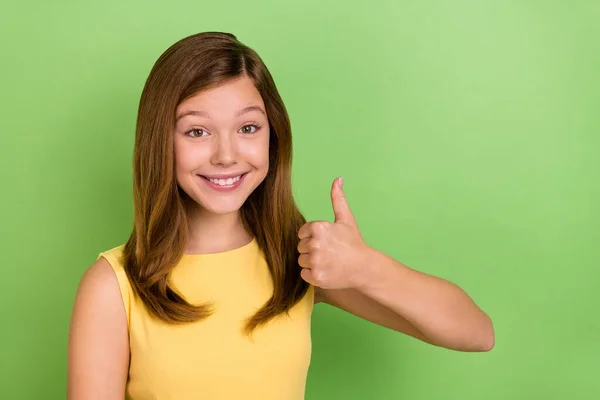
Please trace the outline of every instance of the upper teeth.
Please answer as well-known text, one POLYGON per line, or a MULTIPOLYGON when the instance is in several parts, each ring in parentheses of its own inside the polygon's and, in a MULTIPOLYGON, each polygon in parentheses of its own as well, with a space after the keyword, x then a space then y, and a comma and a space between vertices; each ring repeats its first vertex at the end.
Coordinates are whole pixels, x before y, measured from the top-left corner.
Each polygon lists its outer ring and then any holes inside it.
POLYGON ((242 175, 231 178, 225 179, 220 179, 208 178, 212 183, 217 184, 222 186, 226 186, 231 185, 235 182, 236 182, 242 177, 240 176, 242 175))

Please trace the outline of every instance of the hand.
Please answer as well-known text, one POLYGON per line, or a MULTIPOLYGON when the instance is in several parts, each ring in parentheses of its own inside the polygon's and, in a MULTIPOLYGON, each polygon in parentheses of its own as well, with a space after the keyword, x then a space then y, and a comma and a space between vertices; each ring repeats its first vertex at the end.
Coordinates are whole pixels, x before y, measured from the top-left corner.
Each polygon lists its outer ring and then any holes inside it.
POLYGON ((360 274, 366 265, 371 249, 364 241, 342 190, 342 177, 333 181, 331 192, 331 198, 336 222, 320 221, 308 222, 301 227, 298 233, 300 240, 298 247, 300 254, 298 261, 302 268, 301 277, 310 284, 326 289, 337 289, 357 287, 360 281, 360 274))

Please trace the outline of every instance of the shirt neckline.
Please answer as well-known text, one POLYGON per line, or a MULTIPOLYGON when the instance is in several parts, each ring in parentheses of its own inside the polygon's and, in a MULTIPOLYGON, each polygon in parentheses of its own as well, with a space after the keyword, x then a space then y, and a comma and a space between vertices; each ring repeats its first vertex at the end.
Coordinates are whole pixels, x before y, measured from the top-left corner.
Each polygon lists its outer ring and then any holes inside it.
POLYGON ((243 253, 253 248, 257 245, 256 237, 253 237, 251 241, 239 247, 232 249, 224 251, 211 253, 184 253, 181 259, 191 259, 210 258, 214 258, 227 256, 238 255, 243 253))

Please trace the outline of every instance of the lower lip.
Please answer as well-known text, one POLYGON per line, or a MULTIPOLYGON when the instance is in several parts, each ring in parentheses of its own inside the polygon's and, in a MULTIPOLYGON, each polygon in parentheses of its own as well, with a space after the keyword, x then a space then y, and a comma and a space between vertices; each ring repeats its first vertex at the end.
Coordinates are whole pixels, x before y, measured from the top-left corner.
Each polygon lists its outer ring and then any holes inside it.
POLYGON ((219 185, 212 182, 206 178, 202 176, 199 177, 211 188, 218 191, 223 191, 225 192, 234 190, 239 187, 245 178, 247 174, 248 173, 244 173, 239 180, 235 182, 230 185, 219 185))

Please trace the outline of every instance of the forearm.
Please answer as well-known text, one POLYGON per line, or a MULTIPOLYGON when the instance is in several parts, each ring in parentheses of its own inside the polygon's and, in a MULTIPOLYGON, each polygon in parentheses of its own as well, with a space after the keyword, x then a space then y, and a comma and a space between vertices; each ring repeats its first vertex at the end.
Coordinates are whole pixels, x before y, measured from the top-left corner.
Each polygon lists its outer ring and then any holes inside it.
POLYGON ((494 335, 492 321, 460 287, 446 280, 411 269, 383 253, 373 249, 368 259, 368 263, 357 278, 357 288, 365 295, 391 309, 412 324, 435 345, 463 351, 488 351, 494 346, 494 335))

